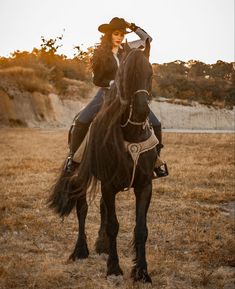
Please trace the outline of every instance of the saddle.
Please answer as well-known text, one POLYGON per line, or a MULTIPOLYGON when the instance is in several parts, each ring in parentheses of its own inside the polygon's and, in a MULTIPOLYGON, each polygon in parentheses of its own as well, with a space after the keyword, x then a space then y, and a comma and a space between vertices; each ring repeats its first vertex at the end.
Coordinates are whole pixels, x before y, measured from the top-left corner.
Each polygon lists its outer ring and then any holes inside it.
POLYGON ((86 135, 84 139, 79 147, 73 156, 73 161, 78 162, 76 163, 81 163, 82 158, 84 154, 88 141, 89 141, 90 131, 91 126, 90 126, 86 135))

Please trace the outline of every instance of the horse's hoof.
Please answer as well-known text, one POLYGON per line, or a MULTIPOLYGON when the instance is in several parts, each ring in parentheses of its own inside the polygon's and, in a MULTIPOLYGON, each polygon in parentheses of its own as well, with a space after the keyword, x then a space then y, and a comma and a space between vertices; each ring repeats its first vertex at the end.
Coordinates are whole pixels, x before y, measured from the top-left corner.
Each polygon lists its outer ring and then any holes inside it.
POLYGON ((84 247, 79 247, 77 248, 76 246, 74 252, 70 255, 69 259, 75 261, 79 259, 83 259, 88 258, 89 254, 89 250, 88 250, 87 246, 82 246, 84 247))
POLYGON ((76 251, 75 251, 70 255, 69 259, 75 261, 80 259, 84 259, 88 258, 89 254, 90 253, 85 251, 85 252, 78 251, 80 252, 76 251))
POLYGON ((139 281, 145 283, 152 283, 151 277, 149 275, 146 269, 142 269, 134 267, 132 270, 131 275, 131 276, 135 282, 139 281))
POLYGON ((116 276, 123 275, 123 272, 119 265, 120 264, 114 264, 116 265, 112 265, 110 266, 109 264, 107 272, 107 276, 114 275, 116 276))

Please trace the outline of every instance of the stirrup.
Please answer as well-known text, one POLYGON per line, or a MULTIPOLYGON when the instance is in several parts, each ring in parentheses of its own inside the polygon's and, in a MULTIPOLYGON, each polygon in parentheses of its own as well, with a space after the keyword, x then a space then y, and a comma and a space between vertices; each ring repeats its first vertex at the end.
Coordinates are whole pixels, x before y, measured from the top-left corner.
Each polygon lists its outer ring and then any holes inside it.
POLYGON ((78 166, 78 163, 74 162, 73 159, 73 155, 69 155, 66 162, 64 167, 64 171, 67 173, 71 173, 75 171, 75 170, 78 166))
POLYGON ((153 175, 152 179, 156 179, 161 177, 165 177, 169 175, 167 164, 164 161, 163 164, 161 166, 154 168, 153 175))

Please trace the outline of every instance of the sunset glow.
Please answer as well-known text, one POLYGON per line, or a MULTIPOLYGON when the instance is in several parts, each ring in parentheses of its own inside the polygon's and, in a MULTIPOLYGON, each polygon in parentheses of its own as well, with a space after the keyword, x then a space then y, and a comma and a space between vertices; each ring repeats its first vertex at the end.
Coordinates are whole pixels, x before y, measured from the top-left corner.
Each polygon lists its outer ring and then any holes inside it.
MULTIPOLYGON (((122 17, 146 30, 153 38, 151 53, 151 62, 163 63, 179 59, 185 61, 192 59, 200 60, 207 63, 213 63, 220 59, 229 62, 234 61, 234 0, 153 0, 139 1, 127 1, 121 0, 114 5, 107 0, 94 1, 60 0, 41 1, 35 0, 0 0, 0 35, 1 39, 0 56, 7 56, 16 49, 30 51, 35 47, 40 47, 41 37, 54 38, 62 34, 64 35, 59 52, 71 57, 74 53, 73 47, 80 44, 82 49, 92 46, 99 41, 101 34, 96 28, 102 23, 108 23, 115 16, 122 17)), ((137 39, 135 33, 127 34, 127 40, 137 39)))

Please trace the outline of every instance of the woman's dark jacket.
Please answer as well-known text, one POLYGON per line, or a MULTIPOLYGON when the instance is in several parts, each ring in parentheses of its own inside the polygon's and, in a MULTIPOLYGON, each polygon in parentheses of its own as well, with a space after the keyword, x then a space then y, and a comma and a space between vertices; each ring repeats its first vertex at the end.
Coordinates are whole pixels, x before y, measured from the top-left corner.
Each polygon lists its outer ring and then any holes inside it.
MULTIPOLYGON (((119 64, 112 53, 111 54, 106 56, 106 59, 99 59, 98 57, 94 58, 93 63, 93 82, 96 86, 103 87, 109 87, 110 83, 110 81, 114 80, 118 67, 119 64)), ((150 42, 153 39, 142 29, 138 27, 135 31, 135 33, 141 38, 138 40, 127 43, 132 48, 139 48, 144 47, 146 39, 149 38, 150 42)), ((121 60, 123 51, 123 47, 121 46, 118 51, 117 56, 119 60, 120 62, 121 60)))

